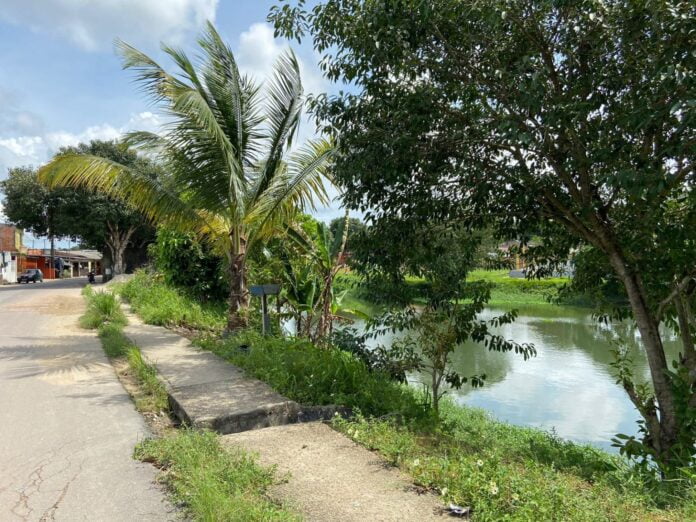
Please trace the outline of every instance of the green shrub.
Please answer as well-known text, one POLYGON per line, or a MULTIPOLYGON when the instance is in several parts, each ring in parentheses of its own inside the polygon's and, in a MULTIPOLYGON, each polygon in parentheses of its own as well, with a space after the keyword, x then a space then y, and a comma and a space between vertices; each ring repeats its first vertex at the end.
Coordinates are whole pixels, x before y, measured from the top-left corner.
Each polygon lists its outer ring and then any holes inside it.
POLYGON ((125 315, 122 311, 115 295, 109 292, 103 291, 94 291, 88 286, 82 291, 87 301, 87 308, 80 320, 80 324, 83 328, 90 329, 95 329, 100 327, 105 324, 125 325, 127 322, 125 315))
POLYGON ((409 387, 390 380, 381 374, 371 372, 365 364, 349 353, 336 349, 319 348, 305 340, 264 337, 252 332, 245 332, 223 341, 211 338, 198 340, 198 344, 204 348, 212 351, 242 368, 252 375, 268 383, 280 393, 301 403, 320 405, 335 404, 357 409, 368 415, 396 414, 410 418, 421 418, 426 415, 423 405, 409 387), (239 349, 239 345, 251 347, 246 352, 239 349))
POLYGON ((120 286, 119 291, 120 295, 129 302, 136 312, 146 323, 165 326, 180 326, 202 330, 222 330, 226 323, 226 304, 222 302, 202 302, 183 291, 166 284, 159 274, 140 270, 127 282, 120 286))
POLYGON ((222 301, 227 297, 229 286, 225 274, 223 258, 213 253, 210 247, 199 241, 193 233, 184 234, 161 227, 157 231, 156 242, 150 246, 149 252, 157 269, 163 276, 166 282, 176 287, 188 289, 193 296, 203 300, 222 301))
POLYGON ((251 455, 239 449, 228 450, 222 447, 217 436, 213 433, 184 430, 173 436, 160 439, 145 440, 136 447, 135 455, 138 459, 154 463, 165 471, 161 476, 171 490, 176 500, 184 504, 193 520, 202 521, 283 521, 300 520, 297 516, 268 500, 267 490, 275 482, 273 469, 261 467, 251 455))

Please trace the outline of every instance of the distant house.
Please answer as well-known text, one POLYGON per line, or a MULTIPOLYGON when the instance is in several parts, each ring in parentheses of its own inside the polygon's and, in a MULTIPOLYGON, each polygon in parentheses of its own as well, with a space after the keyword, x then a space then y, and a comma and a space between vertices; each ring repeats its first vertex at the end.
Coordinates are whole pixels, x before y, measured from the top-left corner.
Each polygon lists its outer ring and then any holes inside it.
POLYGON ((32 268, 37 268, 42 270, 45 279, 54 279, 58 276, 63 277, 71 277, 86 276, 90 271, 94 271, 96 275, 101 274, 102 264, 102 254, 94 250, 60 250, 56 249, 53 256, 54 262, 53 268, 51 265, 51 253, 50 249, 28 249, 25 256, 22 257, 21 264, 21 269, 24 270, 32 268))
POLYGON ((0 223, 0 284, 7 284, 16 282, 18 274, 22 271, 21 264, 21 258, 24 249, 23 244, 23 231, 12 225, 0 223))

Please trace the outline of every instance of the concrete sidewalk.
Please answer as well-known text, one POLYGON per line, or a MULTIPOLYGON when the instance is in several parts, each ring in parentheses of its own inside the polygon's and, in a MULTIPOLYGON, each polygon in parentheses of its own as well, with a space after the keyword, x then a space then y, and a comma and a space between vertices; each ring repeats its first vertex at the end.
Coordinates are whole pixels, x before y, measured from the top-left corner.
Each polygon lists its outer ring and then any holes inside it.
POLYGON ((145 324, 131 311, 129 306, 123 305, 130 322, 123 331, 139 348, 144 357, 155 366, 167 389, 172 410, 179 420, 194 427, 211 429, 223 434, 235 433, 249 430, 328 418, 337 410, 331 407, 304 407, 272 390, 267 384, 244 375, 243 371, 212 353, 200 350, 192 345, 189 340, 165 328, 145 324))
POLYGON ((130 321, 124 332, 140 349, 144 357, 157 368, 160 378, 165 382, 173 410, 182 421, 196 427, 213 429, 225 435, 221 440, 230 447, 240 447, 258 454, 262 464, 277 467, 286 480, 272 488, 270 495, 311 521, 361 522, 366 521, 435 521, 444 518, 443 507, 438 497, 430 493, 416 494, 409 478, 378 456, 348 439, 323 423, 306 421, 333 416, 336 407, 312 408, 303 407, 275 392, 265 383, 245 376, 243 371, 212 353, 199 350, 186 339, 164 328, 144 324, 124 305, 130 321))

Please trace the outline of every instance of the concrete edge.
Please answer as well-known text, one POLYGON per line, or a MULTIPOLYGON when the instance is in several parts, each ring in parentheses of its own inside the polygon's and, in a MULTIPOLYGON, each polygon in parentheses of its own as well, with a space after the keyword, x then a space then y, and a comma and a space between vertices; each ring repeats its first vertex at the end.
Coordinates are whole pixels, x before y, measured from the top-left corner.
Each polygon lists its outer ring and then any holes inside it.
MULTIPOLYGON (((331 405, 303 405, 290 400, 270 405, 261 405, 254 410, 242 413, 231 413, 227 415, 193 418, 177 398, 178 389, 158 372, 158 377, 165 387, 171 412, 182 424, 197 428, 213 430, 221 434, 229 434, 275 426, 300 423, 322 421, 328 421, 338 415, 344 417, 352 416, 352 409, 343 406, 331 405)), ((142 322, 129 303, 119 299, 121 305, 129 321, 133 319, 142 322)), ((141 354, 148 364, 157 370, 157 364, 141 350, 141 354)), ((226 364, 234 366, 233 364, 210 352, 206 352, 212 354, 226 364)), ((152 325, 158 328, 164 328, 177 335, 174 331, 164 327, 152 325)), ((244 370, 240 369, 241 373, 252 379, 244 370)), ((212 382, 225 382, 221 380, 212 382)))

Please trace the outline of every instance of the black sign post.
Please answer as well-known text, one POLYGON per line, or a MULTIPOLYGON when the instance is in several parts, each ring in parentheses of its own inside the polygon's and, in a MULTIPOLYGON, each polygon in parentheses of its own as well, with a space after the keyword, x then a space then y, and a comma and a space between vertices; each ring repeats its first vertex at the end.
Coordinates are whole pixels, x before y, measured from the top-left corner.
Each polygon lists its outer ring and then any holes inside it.
POLYGON ((280 291, 280 284, 266 284, 264 285, 254 285, 250 287, 250 291, 251 295, 261 297, 262 301, 262 335, 269 335, 271 332, 271 326, 270 317, 268 310, 267 295, 279 295, 280 291))

